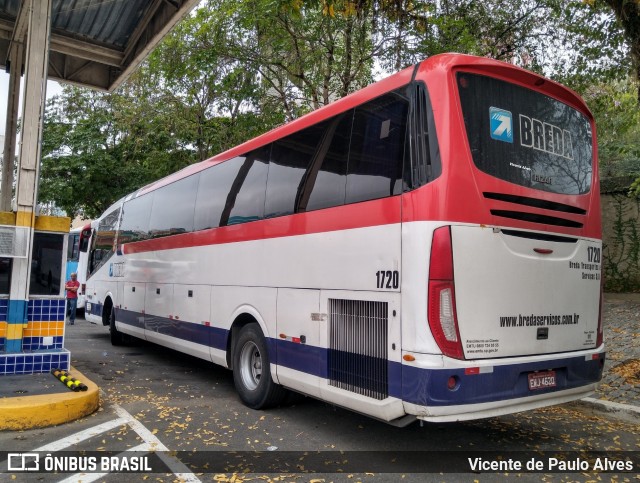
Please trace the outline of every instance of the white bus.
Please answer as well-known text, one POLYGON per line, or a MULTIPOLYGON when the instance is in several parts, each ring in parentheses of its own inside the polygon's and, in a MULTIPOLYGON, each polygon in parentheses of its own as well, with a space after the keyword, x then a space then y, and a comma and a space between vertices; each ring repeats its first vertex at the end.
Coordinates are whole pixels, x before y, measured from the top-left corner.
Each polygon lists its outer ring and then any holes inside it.
POLYGON ((78 292, 77 311, 84 311, 85 301, 86 280, 87 272, 88 244, 90 233, 89 229, 90 225, 85 226, 73 229, 69 232, 68 239, 68 249, 66 270, 65 277, 65 281, 69 280, 71 273, 77 273, 77 280, 80 284, 80 288, 78 292))
POLYGON ((594 119, 583 101, 572 91, 528 71, 490 59, 448 54, 434 57, 228 151, 140 189, 111 206, 94 225, 88 266, 86 318, 109 326, 114 345, 133 335, 231 368, 241 401, 253 409, 280 404, 287 388, 399 425, 413 420, 450 421, 488 417, 570 401, 590 394, 601 377, 604 360, 601 318, 601 232, 594 119))

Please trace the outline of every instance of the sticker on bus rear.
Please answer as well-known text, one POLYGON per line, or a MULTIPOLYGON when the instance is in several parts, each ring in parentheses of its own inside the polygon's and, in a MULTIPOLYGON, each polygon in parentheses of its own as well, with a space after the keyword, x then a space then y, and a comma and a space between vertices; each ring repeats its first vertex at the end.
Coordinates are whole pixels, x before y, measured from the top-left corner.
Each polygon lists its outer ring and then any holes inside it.
POLYGON ((491 138, 500 141, 511 143, 513 143, 513 129, 512 112, 494 107, 490 107, 490 130, 491 138))

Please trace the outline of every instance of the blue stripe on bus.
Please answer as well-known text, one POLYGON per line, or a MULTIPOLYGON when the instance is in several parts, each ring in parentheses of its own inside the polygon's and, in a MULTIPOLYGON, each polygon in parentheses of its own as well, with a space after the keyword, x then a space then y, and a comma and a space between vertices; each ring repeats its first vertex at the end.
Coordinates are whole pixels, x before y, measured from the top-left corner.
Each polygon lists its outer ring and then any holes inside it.
POLYGON ((599 359, 586 361, 584 354, 577 357, 526 363, 493 366, 493 372, 480 374, 465 375, 465 369, 450 369, 426 370, 406 365, 402 366, 403 393, 401 398, 405 401, 424 406, 444 406, 466 404, 474 404, 498 401, 549 393, 576 388, 597 382, 601 379, 605 354, 601 353, 599 359), (534 371, 545 371, 549 369, 556 370, 556 387, 548 389, 530 390, 528 384, 528 374, 534 371), (450 390, 446 387, 450 376, 458 377, 458 384, 455 390, 450 390))
POLYGON ((215 327, 163 317, 150 315, 123 309, 116 309, 116 318, 118 322, 133 326, 137 328, 195 343, 211 347, 215 349, 226 350, 229 331, 227 330, 215 327))
MULTIPOLYGON (((443 406, 484 403, 518 398, 576 388, 597 382, 601 379, 605 354, 601 353, 598 359, 586 360, 584 355, 574 357, 525 363, 493 366, 493 372, 467 375, 464 369, 425 369, 387 360, 388 395, 421 406, 443 406), (531 391, 528 385, 528 374, 534 371, 545 371, 550 369, 556 370, 556 388, 531 391), (448 390, 448 379, 453 376, 457 377, 458 383, 454 390, 448 390)), ((117 318, 119 322, 142 328, 156 332, 221 350, 226 350, 230 330, 117 309, 117 318)), ((329 359, 330 349, 268 337, 267 342, 270 361, 275 364, 325 379, 329 378, 329 359)), ((349 357, 353 358, 353 368, 371 362, 369 357, 351 353, 349 357)))

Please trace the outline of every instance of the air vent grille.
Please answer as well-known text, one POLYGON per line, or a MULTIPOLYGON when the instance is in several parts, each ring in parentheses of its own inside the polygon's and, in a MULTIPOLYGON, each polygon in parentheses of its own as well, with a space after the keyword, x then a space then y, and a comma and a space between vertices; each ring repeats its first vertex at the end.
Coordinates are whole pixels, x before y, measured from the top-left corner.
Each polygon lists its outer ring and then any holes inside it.
POLYGON ((584 224, 568 219, 532 213, 506 210, 496 210, 492 209, 490 211, 492 215, 534 223, 573 228, 582 228, 584 224))
POLYGON ((533 207, 549 210, 574 214, 584 215, 588 212, 581 208, 573 206, 541 199, 514 195, 501 193, 485 192, 483 194, 485 198, 533 207))
POLYGON ((388 397, 388 367, 387 352, 388 304, 383 302, 329 299, 330 348, 328 361, 330 385, 362 395, 380 400, 388 397))

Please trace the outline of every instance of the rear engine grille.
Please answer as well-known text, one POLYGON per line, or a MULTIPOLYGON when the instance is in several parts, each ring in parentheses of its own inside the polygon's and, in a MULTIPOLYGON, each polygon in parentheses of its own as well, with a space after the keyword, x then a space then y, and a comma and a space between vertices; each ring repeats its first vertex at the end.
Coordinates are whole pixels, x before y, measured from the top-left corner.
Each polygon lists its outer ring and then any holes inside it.
POLYGON ((522 238, 561 243, 576 243, 578 238, 572 238, 542 233, 527 232, 518 231, 514 230, 503 229, 500 231, 506 235, 522 238))
POLYGON ((578 222, 568 219, 532 213, 506 210, 496 210, 492 209, 490 211, 492 215, 508 218, 524 221, 535 223, 542 224, 575 228, 583 228, 583 223, 578 222))
POLYGON ((584 209, 577 207, 560 203, 540 199, 521 196, 506 194, 502 193, 484 192, 483 194, 485 198, 533 207, 554 211, 584 215, 587 213, 584 209))
POLYGON ((381 400, 388 397, 387 343, 388 307, 387 302, 380 302, 334 299, 329 299, 330 348, 328 362, 330 385, 365 396, 381 400))

